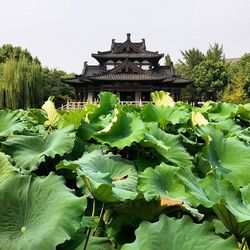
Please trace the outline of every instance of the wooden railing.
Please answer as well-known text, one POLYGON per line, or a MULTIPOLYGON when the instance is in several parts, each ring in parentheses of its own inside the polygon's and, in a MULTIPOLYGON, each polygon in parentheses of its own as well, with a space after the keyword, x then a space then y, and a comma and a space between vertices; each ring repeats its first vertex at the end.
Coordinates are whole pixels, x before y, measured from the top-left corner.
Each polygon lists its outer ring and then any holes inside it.
MULTIPOLYGON (((95 101, 97 102, 79 102, 71 101, 67 101, 67 103, 63 105, 58 109, 63 110, 69 110, 82 109, 84 108, 86 104, 95 103, 93 104, 98 104, 99 102, 95 101)), ((120 101, 120 104, 124 105, 127 104, 134 104, 139 106, 143 106, 145 104, 149 102, 147 101, 120 101)))

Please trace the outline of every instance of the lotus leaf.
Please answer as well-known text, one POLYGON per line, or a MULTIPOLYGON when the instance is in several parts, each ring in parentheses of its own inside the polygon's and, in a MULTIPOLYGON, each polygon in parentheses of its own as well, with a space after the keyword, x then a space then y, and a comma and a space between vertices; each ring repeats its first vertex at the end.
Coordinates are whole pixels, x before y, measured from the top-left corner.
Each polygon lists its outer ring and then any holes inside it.
POLYGON ((13 112, 9 111, 5 111, 1 110, 0 113, 0 137, 6 137, 12 134, 17 131, 20 132, 27 128, 27 122, 20 120, 20 119, 17 114, 20 111, 15 111, 13 112))
POLYGON ((168 161, 173 163, 177 165, 182 165, 187 166, 191 165, 191 161, 192 157, 188 154, 184 147, 180 144, 179 138, 181 138, 179 136, 167 133, 160 129, 155 123, 152 123, 147 125, 147 131, 145 135, 144 139, 141 143, 142 146, 147 147, 153 148, 168 161))
POLYGON ((66 153, 70 153, 73 148, 75 139, 75 134, 73 126, 69 126, 63 129, 59 129, 46 136, 45 138, 40 135, 17 135, 9 136, 5 142, 3 142, 3 151, 7 154, 11 155, 16 164, 15 166, 27 172, 35 170, 41 162, 45 161, 45 156, 54 158, 57 154, 61 156, 66 153))
POLYGON ((177 250, 181 249, 190 250, 199 250, 203 249, 210 250, 234 250, 238 249, 236 240, 232 235, 229 239, 224 239, 220 237, 213 232, 213 228, 211 224, 205 221, 203 224, 194 224, 190 218, 185 216, 181 219, 170 218, 164 215, 161 215, 158 222, 153 223, 147 222, 142 222, 139 227, 135 232, 136 236, 136 240, 132 243, 124 245, 121 249, 124 250, 129 250, 133 249, 138 250, 157 250, 161 249, 168 250, 177 250))
POLYGON ((63 182, 63 178, 52 173, 45 178, 27 176, 23 176, 17 173, 12 175, 0 184, 0 249, 17 250, 53 250, 59 244, 70 238, 75 232, 80 225, 81 218, 86 207, 86 197, 79 198, 74 195, 70 189, 66 188, 63 182))
POLYGON ((58 122, 59 121, 61 117, 60 115, 57 111, 54 104, 51 99, 50 97, 44 104, 42 107, 42 109, 44 109, 47 113, 48 119, 44 124, 45 126, 56 127, 58 122))
POLYGON ((141 116, 144 121, 149 122, 158 122, 161 126, 165 126, 170 123, 175 124, 173 125, 186 122, 190 117, 190 115, 185 110, 175 107, 173 107, 157 106, 150 103, 145 105, 144 106, 141 111, 141 116))
POLYGON ((203 158, 209 161, 213 168, 217 169, 223 173, 224 173, 223 178, 227 179, 237 187, 243 186, 248 184, 250 179, 249 170, 249 163, 250 147, 246 145, 236 137, 225 138, 223 132, 217 129, 212 129, 210 135, 211 139, 212 139, 210 143, 203 149, 203 158))
POLYGON ((123 201, 127 199, 135 199, 137 195, 137 189, 136 191, 137 181, 137 173, 133 165, 128 161, 126 161, 117 156, 111 154, 103 155, 100 150, 95 150, 90 153, 86 153, 79 159, 75 161, 64 161, 60 163, 57 167, 57 169, 63 168, 67 168, 77 173, 81 177, 92 196, 102 201, 107 202, 114 202, 123 201))
POLYGON ((156 92, 158 91, 151 93, 151 97, 154 103, 158 106, 165 106, 172 107, 176 104, 175 103, 173 99, 170 95, 170 93, 162 91, 156 92))
POLYGON ((93 137, 100 142, 106 144, 110 145, 112 147, 116 147, 120 149, 122 149, 127 146, 129 146, 134 142, 139 142, 143 139, 145 132, 145 128, 144 124, 137 113, 130 113, 126 114, 126 113, 120 110, 117 114, 117 118, 110 122, 112 123, 106 127, 108 128, 98 132, 96 132, 93 137))
POLYGON ((17 170, 10 162, 10 158, 9 156, 4 154, 5 153, 0 152, 0 183, 6 179, 11 173, 17 170))

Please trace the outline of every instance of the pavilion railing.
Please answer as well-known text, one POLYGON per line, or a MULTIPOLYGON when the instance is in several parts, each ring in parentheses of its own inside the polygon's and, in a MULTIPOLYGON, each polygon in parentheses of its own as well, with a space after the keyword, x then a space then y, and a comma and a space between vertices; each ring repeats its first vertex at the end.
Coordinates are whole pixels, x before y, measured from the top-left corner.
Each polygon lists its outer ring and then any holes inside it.
MULTIPOLYGON (((96 101, 94 102, 79 102, 71 101, 67 101, 67 103, 63 105, 58 109, 63 110, 69 110, 82 109, 84 108, 86 104, 95 103, 93 104, 97 104, 100 103, 96 101)), ((143 106, 145 104, 149 102, 147 101, 120 101, 120 104, 124 105, 127 104, 134 104, 139 106, 143 106)))

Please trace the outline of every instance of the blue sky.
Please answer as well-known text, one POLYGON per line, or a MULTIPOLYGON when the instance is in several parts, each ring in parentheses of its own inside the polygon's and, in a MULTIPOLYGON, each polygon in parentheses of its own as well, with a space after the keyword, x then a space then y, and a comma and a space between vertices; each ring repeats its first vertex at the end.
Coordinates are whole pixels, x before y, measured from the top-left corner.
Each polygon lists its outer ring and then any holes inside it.
POLYGON ((0 46, 6 43, 11 43, 28 49, 34 56, 38 56, 44 66, 61 69, 70 72, 80 73, 85 60, 91 64, 95 62, 90 53, 110 49, 111 39, 115 37, 117 41, 124 41, 128 32, 132 34, 131 41, 140 41, 142 37, 146 39, 147 49, 170 54, 175 63, 181 56, 180 50, 188 49, 195 47, 205 52, 210 43, 218 42, 224 46, 225 53, 227 58, 239 57, 250 50, 250 0, 244 0, 127 0, 11 0, 5 1, 1 0, 0 31, 0 46))

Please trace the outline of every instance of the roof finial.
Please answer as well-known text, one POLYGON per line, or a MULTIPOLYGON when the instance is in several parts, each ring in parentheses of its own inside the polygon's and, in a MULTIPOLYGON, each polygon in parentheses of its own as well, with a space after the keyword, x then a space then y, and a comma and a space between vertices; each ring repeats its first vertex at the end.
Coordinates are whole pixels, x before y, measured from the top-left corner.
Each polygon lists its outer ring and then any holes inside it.
POLYGON ((142 45, 143 49, 146 49, 145 39, 143 37, 142 39, 142 45))
POLYGON ((131 34, 129 33, 127 33, 127 41, 130 41, 130 38, 131 34))

